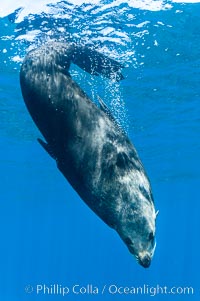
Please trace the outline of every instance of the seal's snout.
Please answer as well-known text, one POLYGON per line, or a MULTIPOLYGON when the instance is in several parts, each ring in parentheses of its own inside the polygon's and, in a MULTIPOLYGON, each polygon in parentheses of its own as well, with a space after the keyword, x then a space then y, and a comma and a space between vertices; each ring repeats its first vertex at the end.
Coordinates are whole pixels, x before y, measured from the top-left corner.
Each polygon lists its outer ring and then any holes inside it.
POLYGON ((151 258, 148 253, 147 255, 146 253, 146 255, 139 257, 139 262, 144 268, 148 268, 150 266, 151 262, 151 258))

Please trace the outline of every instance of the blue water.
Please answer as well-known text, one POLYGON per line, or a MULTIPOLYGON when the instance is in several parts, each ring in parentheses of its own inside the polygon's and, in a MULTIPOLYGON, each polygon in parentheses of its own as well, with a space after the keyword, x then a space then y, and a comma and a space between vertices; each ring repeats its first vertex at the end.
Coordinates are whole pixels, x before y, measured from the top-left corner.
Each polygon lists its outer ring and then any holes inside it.
POLYGON ((200 180, 200 35, 200 4, 160 2, 155 8, 154 3, 136 2, 126 1, 96 1, 92 4, 87 1, 81 5, 64 2, 40 7, 39 1, 35 1, 35 11, 27 6, 23 9, 16 11, 17 5, 2 4, 0 11, 0 132, 1 137, 0 158, 1 197, 0 206, 0 299, 5 301, 44 300, 152 300, 154 294, 112 294, 107 291, 100 293, 103 287, 112 285, 128 287, 144 286, 155 287, 193 287, 194 293, 186 294, 156 294, 154 298, 159 301, 164 300, 199 300, 200 296, 199 272, 200 268, 199 254, 200 244, 200 198, 199 194, 200 180), (41 136, 26 110, 21 94, 19 83, 19 72, 22 59, 27 51, 49 40, 49 39, 77 41, 82 44, 92 44, 100 51, 123 63, 125 80, 120 83, 113 83, 101 78, 95 78, 80 72, 73 66, 71 71, 74 77, 95 102, 98 93, 111 109, 119 122, 124 127, 139 153, 151 181, 156 207, 159 211, 157 222, 157 247, 150 269, 145 269, 138 265, 116 233, 103 223, 82 201, 57 169, 55 163, 44 151, 35 139, 41 136), (76 284, 83 286, 90 284, 99 288, 99 294, 77 294, 70 292, 67 296, 37 293, 36 286, 45 284, 49 286, 56 284, 71 288, 76 284), (25 289, 28 285, 32 286, 33 292, 26 293, 25 289))

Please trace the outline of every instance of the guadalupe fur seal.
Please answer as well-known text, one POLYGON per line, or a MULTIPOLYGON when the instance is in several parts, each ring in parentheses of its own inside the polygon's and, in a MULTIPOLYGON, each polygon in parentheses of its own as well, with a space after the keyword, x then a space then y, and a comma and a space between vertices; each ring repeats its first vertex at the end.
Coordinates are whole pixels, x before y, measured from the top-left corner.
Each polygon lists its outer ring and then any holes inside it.
POLYGON ((101 74, 106 77, 121 80, 123 76, 120 71, 123 66, 110 58, 90 48, 72 44, 50 43, 28 53, 21 67, 20 76, 21 89, 25 103, 33 119, 46 141, 38 140, 45 150, 56 160, 58 168, 84 201, 107 225, 116 230, 131 252, 143 267, 149 267, 155 248, 155 226, 156 214, 150 184, 142 164, 134 147, 124 132, 117 123, 104 103, 99 98, 99 107, 93 103, 78 85, 74 82, 69 73, 69 69, 71 62, 76 64, 84 70, 95 75, 101 74))

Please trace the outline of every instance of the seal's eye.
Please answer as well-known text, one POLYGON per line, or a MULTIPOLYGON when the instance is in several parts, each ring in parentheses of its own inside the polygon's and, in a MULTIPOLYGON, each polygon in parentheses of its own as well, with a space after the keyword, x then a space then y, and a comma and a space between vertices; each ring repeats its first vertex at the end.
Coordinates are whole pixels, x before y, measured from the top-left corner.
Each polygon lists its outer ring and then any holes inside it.
POLYGON ((153 232, 150 232, 149 236, 149 240, 151 240, 155 237, 154 236, 153 232))
POLYGON ((127 245, 131 245, 132 243, 131 239, 127 237, 126 239, 125 237, 125 242, 127 245))

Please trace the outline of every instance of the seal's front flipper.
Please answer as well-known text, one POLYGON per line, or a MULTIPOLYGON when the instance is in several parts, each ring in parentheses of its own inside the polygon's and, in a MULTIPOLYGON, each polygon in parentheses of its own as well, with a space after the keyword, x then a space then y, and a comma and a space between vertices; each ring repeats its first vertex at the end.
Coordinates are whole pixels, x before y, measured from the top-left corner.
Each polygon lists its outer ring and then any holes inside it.
POLYGON ((117 121, 110 110, 106 105, 102 99, 97 95, 98 100, 99 102, 100 108, 114 123, 120 131, 125 133, 123 129, 119 123, 117 121))
POLYGON ((101 110, 105 112, 114 123, 118 125, 117 122, 113 116, 111 112, 102 99, 97 95, 97 96, 101 110))
POLYGON ((39 137, 37 140, 40 144, 47 152, 52 158, 56 160, 56 157, 52 149, 49 144, 48 144, 41 139, 39 137))
POLYGON ((124 66, 118 62, 112 59, 93 49, 91 49, 87 47, 76 46, 75 49, 72 60, 74 64, 78 65, 81 68, 91 74, 98 75, 102 75, 110 79, 118 81, 124 79, 123 74, 122 76, 121 69, 125 67, 124 66))

